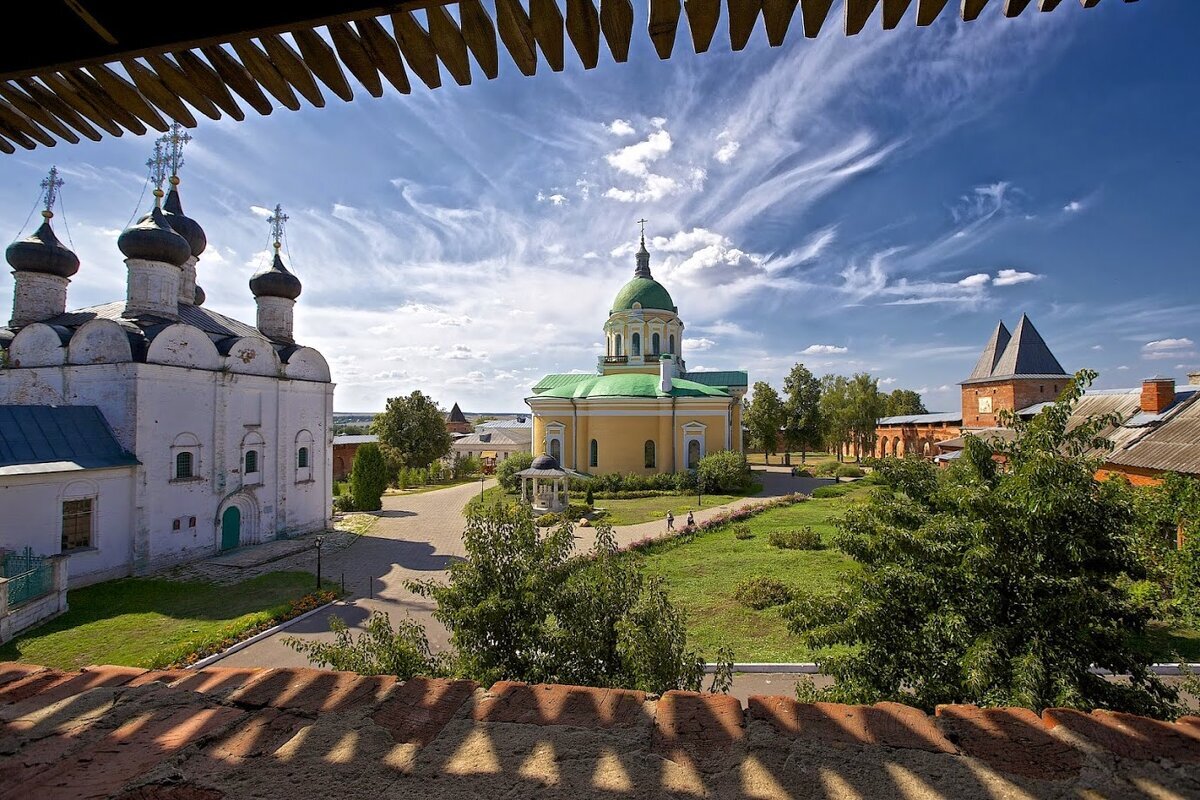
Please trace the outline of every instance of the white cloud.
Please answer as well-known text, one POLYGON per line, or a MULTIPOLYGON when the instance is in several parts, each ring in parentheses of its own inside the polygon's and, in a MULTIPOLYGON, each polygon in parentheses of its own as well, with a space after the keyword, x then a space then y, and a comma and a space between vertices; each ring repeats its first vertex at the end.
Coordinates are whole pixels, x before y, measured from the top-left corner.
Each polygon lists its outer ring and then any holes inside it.
POLYGON ((477 370, 468 372, 466 374, 448 378, 444 383, 455 386, 478 385, 486 382, 486 378, 482 372, 477 370))
POLYGON ((1147 352, 1177 350, 1191 347, 1195 344, 1191 339, 1185 337, 1181 338, 1167 338, 1148 342, 1143 345, 1143 350, 1147 352))
POLYGON ((740 147, 740 142, 732 138, 732 134, 727 130, 723 130, 717 137, 717 141, 721 144, 713 156, 717 161, 723 164, 728 164, 736 155, 740 147))
POLYGON ((669 177, 655 174, 647 174, 642 189, 629 190, 610 187, 605 191, 604 196, 620 202, 633 203, 655 202, 679 191, 681 187, 677 181, 669 177))
POLYGON ((685 338, 681 341, 684 349, 696 352, 700 352, 709 350, 716 346, 716 342, 711 339, 703 337, 695 338, 685 338))
POLYGON ((985 273, 977 273, 959 280, 956 285, 965 288, 972 289, 987 286, 991 281, 990 276, 985 273))
POLYGON ((671 151, 673 143, 669 131, 661 129, 652 133, 644 140, 609 153, 605 157, 608 163, 620 172, 637 177, 644 177, 649 173, 648 165, 660 159, 671 151))
POLYGON ((826 344, 812 344, 801 351, 801 354, 808 355, 822 355, 843 354, 848 352, 848 347, 826 344))
POLYGON ((996 286, 1008 286, 1033 281, 1040 280, 1042 276, 1034 273, 1009 269, 1000 269, 992 283, 996 286))
POLYGON ((883 378, 878 380, 879 385, 884 386, 889 386, 897 383, 897 379, 893 377, 889 377, 887 378, 883 378))
POLYGON ((1063 206, 1063 211, 1067 213, 1076 213, 1081 211, 1084 209, 1084 205, 1081 201, 1073 200, 1063 206))
POLYGON ((1091 349, 1095 351, 1101 351, 1104 349, 1102 345, 1097 344, 1092 346, 1091 349))
POLYGON ((635 130, 630 121, 622 119, 614 119, 606 128, 609 133, 618 136, 626 136, 635 134, 635 130))
POLYGON ((273 214, 273 210, 252 204, 249 208, 250 212, 256 216, 266 219, 270 218, 273 214))

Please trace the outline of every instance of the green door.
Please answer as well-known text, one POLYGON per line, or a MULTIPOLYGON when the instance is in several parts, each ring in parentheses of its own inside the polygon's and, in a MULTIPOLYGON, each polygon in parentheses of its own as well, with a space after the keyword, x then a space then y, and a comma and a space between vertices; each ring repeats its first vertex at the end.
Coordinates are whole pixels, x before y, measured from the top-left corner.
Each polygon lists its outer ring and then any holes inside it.
POLYGON ((235 506, 231 506, 222 514, 222 527, 221 550, 227 550, 238 548, 240 541, 240 510, 235 506))

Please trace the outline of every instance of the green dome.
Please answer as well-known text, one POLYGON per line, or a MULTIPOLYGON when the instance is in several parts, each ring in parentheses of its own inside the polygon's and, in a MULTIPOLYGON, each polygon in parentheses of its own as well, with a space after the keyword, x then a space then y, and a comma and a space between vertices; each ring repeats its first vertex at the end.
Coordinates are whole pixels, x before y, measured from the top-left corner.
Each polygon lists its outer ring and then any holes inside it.
POLYGON ((627 373, 597 376, 580 376, 578 381, 549 389, 538 396, 547 398, 578 399, 605 397, 635 397, 639 398, 676 397, 730 397, 723 389, 679 378, 674 379, 671 393, 662 393, 659 374, 627 373))
POLYGON ((613 312, 632 309, 635 303, 640 303, 641 308, 663 310, 675 312, 676 308, 669 293, 662 285, 652 278, 635 277, 626 284, 618 293, 615 299, 610 313, 613 312))

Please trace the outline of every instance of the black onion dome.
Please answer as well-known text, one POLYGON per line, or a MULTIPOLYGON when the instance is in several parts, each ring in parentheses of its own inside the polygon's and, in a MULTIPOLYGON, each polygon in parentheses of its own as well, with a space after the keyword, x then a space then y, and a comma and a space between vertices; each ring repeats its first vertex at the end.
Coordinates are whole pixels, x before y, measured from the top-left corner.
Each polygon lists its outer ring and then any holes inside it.
POLYGON ((118 239, 118 247, 127 258, 134 258, 167 263, 177 266, 183 265, 191 255, 191 248, 186 240, 172 229, 160 208, 155 207, 151 212, 135 225, 122 232, 118 239))
POLYGON ((206 294, 200 285, 196 284, 194 292, 194 306, 202 306, 206 299, 206 294))
POLYGON ((177 187, 172 185, 167 194, 163 206, 164 215, 171 228, 188 242, 191 251, 191 255, 198 258, 207 247, 207 240, 205 232, 197 222, 183 213, 177 187))
POLYGON ((58 240, 51 227, 47 218, 34 233, 25 239, 12 243, 6 250, 6 259, 15 271, 39 273, 68 278, 77 273, 80 263, 78 257, 58 240))
POLYGON ((250 289, 255 297, 266 296, 280 297, 294 300, 301 294, 302 286, 300 280, 285 267, 278 252, 276 252, 271 266, 259 272, 252 277, 249 282, 250 289))
POLYGON ((553 456, 546 454, 542 454, 535 458, 531 465, 531 469, 546 470, 559 470, 560 466, 558 462, 553 456))

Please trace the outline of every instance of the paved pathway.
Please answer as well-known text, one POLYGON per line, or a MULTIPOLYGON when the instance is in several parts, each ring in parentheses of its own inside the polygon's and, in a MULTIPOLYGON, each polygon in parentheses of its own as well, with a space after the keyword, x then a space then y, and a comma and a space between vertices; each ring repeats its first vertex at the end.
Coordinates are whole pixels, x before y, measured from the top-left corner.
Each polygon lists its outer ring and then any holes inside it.
MULTIPOLYGON (((424 625, 435 651, 448 647, 448 633, 432 616, 434 604, 415 595, 403 585, 406 580, 444 577, 444 570, 452 561, 465 555, 461 537, 466 523, 461 509, 480 488, 478 484, 463 485, 409 496, 384 497, 384 508, 372 530, 344 549, 323 555, 323 576, 337 581, 344 575, 348 597, 334 606, 332 611, 352 628, 362 624, 374 610, 385 611, 395 620, 409 615, 424 625)), ((329 641, 328 614, 317 614, 219 661, 220 666, 306 666, 308 661, 282 642, 286 635, 329 641)), ((719 512, 759 501, 763 496, 776 496, 799 491, 808 492, 829 480, 793 478, 784 467, 756 471, 765 488, 758 497, 740 499, 727 505, 696 513, 699 522, 719 512)), ((665 520, 615 528, 616 540, 622 545, 665 533, 665 520)), ((270 564, 272 570, 301 569, 315 571, 315 553, 310 550, 270 564)), ((577 528, 580 549, 593 544, 587 528, 577 528)))

